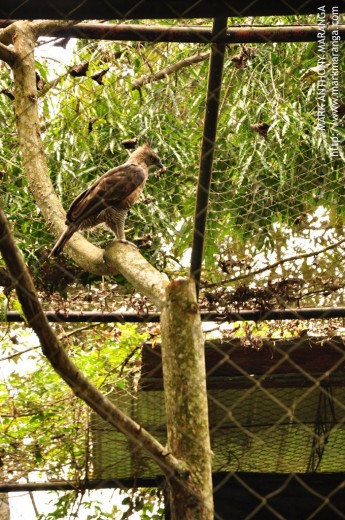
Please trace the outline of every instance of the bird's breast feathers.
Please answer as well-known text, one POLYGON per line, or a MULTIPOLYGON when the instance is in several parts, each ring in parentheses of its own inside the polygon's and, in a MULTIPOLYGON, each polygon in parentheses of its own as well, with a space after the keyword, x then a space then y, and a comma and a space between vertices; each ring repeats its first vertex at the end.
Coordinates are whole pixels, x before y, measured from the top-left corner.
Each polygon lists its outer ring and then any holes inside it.
POLYGON ((78 196, 72 203, 67 213, 67 222, 77 222, 85 218, 96 215, 108 207, 123 209, 129 209, 138 199, 145 185, 147 173, 142 167, 128 163, 108 171, 96 181, 93 185, 78 196))

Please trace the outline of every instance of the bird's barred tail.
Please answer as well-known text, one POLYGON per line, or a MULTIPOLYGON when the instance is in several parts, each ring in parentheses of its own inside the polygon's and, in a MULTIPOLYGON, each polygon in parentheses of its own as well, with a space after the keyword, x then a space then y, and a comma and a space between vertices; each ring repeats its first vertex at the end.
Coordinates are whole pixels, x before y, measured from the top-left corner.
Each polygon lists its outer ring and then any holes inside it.
POLYGON ((54 246, 49 255, 49 257, 55 257, 59 255, 67 242, 69 241, 73 234, 77 231, 76 227, 72 225, 67 228, 56 242, 54 246))

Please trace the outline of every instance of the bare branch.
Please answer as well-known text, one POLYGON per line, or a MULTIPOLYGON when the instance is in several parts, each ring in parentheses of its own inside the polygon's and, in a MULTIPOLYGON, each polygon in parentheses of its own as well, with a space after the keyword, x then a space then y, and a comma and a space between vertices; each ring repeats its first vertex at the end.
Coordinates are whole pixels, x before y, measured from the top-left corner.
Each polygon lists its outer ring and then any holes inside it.
POLYGON ((170 478, 174 477, 180 479, 185 477, 185 466, 168 452, 166 448, 162 445, 148 432, 118 408, 93 385, 86 378, 68 356, 52 330, 44 313, 31 278, 18 249, 12 237, 7 220, 0 207, 0 250, 14 285, 26 319, 39 338, 43 353, 47 358, 56 372, 60 375, 72 390, 75 395, 80 398, 105 420, 110 424, 115 427, 148 453, 157 463, 164 473, 170 478))
POLYGON ((329 250, 336 248, 345 242, 345 238, 342 239, 319 250, 313 252, 300 254, 280 260, 272 264, 265 266, 261 268, 236 277, 225 279, 215 283, 209 284, 204 285, 208 288, 234 282, 248 278, 254 275, 263 273, 264 272, 275 268, 285 263, 307 258, 319 255, 329 250))
POLYGON ((135 90, 140 88, 146 84, 163 79, 169 75, 177 72, 183 68, 187 67, 195 63, 199 62, 204 61, 210 57, 210 52, 204 52, 190 56, 179 61, 173 64, 168 66, 153 74, 144 75, 137 79, 133 81, 132 90, 135 90))
POLYGON ((61 80, 65 78, 68 74, 68 72, 66 72, 58 76, 52 80, 46 83, 42 89, 38 92, 38 97, 40 98, 47 94, 49 91, 50 90, 56 88, 61 80))
POLYGON ((31 351, 36 350, 40 347, 36 346, 35 347, 31 347, 21 351, 16 351, 14 354, 10 355, 0 358, 0 362, 6 361, 9 360, 14 359, 26 353, 31 351))
POLYGON ((83 331, 98 327, 99 325, 99 323, 92 323, 78 328, 67 333, 65 332, 60 335, 59 336, 59 340, 65 339, 74 335, 78 334, 83 331))

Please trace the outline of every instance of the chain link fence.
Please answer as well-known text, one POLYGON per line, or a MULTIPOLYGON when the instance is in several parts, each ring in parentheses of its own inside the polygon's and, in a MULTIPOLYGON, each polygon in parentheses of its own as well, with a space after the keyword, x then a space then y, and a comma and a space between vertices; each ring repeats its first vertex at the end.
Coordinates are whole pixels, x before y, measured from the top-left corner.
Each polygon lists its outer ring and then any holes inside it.
MULTIPOLYGON (((344 116, 344 64, 340 61, 345 33, 342 5, 317 6, 311 10, 278 4, 269 11, 257 2, 244 13, 242 5, 219 6, 219 16, 229 16, 226 31, 215 35, 211 11, 202 1, 179 13, 177 3, 164 3, 162 17, 153 4, 151 13, 143 4, 114 8, 114 21, 85 23, 60 30, 38 41, 35 57, 41 131, 53 185, 65 209, 95 178, 128 158, 128 148, 148 141, 162 159, 168 171, 151 173, 140 202, 132 208, 126 223, 128 238, 136 244, 148 261, 171 278, 199 273, 199 301, 204 323, 216 514, 217 520, 240 519, 344 518, 345 441, 344 254, 343 210, 344 204, 344 153, 342 143, 344 116), (198 228, 196 203, 205 187, 200 173, 209 174, 209 185, 201 212, 205 218, 206 229, 198 228), (219 90, 212 82, 211 53, 223 59, 219 90), (215 141, 209 139, 212 117, 217 129, 215 141), (204 112, 209 101, 214 112, 204 112)), ((65 254, 53 261, 46 258, 55 238, 35 203, 22 170, 13 112, 13 83, 9 65, 0 61, 1 159, 1 200, 41 296, 44 309, 61 313, 54 328, 90 379, 163 444, 166 436, 157 309, 118 276, 105 279, 80 270, 65 254), (78 324, 64 323, 79 312, 78 324), (102 319, 109 313, 116 313, 116 319, 102 319)), ((81 510, 80 496, 72 490, 109 487, 132 491, 116 514, 133 520, 135 508, 145 517, 141 500, 156 501, 157 518, 169 518, 168 504, 163 508, 164 482, 158 467, 122 435, 90 412, 71 395, 59 395, 59 383, 39 352, 37 342, 25 325, 2 324, 0 473, 4 491, 50 489, 72 492, 76 518, 81 510), (152 496, 145 488, 159 488, 152 496)), ((0 268, 2 318, 20 319, 20 311, 3 264, 0 268)), ((94 19, 80 3, 47 17, 94 19)), ((85 233, 92 243, 103 248, 112 237, 108 230, 99 228, 85 233)), ((25 5, 17 11, 4 11, 0 34, 25 5)), ((54 502, 63 511, 63 498, 54 502)))

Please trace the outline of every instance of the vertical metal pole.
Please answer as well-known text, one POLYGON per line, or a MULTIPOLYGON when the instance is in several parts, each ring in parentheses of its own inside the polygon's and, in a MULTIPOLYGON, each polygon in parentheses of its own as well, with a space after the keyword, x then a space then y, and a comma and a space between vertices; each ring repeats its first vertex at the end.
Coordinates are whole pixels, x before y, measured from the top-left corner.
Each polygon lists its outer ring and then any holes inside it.
POLYGON ((204 125, 202 143, 196 204, 194 224, 194 229, 191 262, 191 277, 195 279, 197 294, 199 290, 202 265, 207 213, 212 172, 213 159, 217 129, 220 95, 222 80, 225 50, 226 44, 216 42, 226 35, 227 23, 227 18, 215 18, 213 23, 212 36, 214 43, 212 44, 210 61, 204 125))

